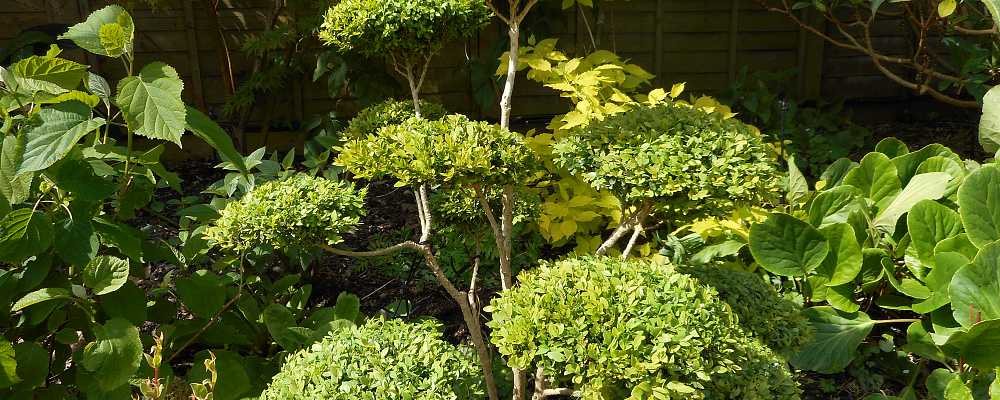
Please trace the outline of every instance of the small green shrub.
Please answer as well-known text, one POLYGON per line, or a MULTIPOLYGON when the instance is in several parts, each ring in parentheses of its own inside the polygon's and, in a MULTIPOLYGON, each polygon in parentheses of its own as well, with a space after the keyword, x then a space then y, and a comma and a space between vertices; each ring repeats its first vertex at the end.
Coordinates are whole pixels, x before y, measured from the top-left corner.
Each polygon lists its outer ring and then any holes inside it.
POLYGON ((362 326, 345 328, 335 331, 311 348, 291 356, 261 396, 261 400, 374 400, 379 399, 450 400, 483 398, 482 380, 478 364, 471 349, 458 348, 442 340, 437 323, 428 321, 412 324, 379 318, 370 320, 362 326))
POLYGON ((540 364, 559 383, 567 383, 580 390, 586 399, 605 399, 606 393, 623 390, 647 399, 642 393, 656 393, 671 398, 796 399, 799 392, 784 361, 741 327, 736 317, 718 297, 717 292, 669 266, 641 261, 625 261, 607 258, 578 258, 547 264, 521 274, 521 285, 493 300, 492 341, 513 367, 522 368, 540 364))
POLYGON ((663 202, 676 213, 706 212, 715 215, 728 213, 739 202, 760 202, 775 192, 778 175, 773 158, 756 129, 733 119, 728 119, 685 105, 668 101, 655 105, 642 105, 578 129, 554 145, 555 163, 600 190, 608 189, 626 203, 635 204, 648 200, 663 202))
POLYGON ((366 56, 377 57, 393 56, 401 64, 422 62, 424 58, 436 52, 447 42, 469 36, 487 24, 492 14, 484 2, 477 0, 343 0, 328 11, 319 34, 321 40, 345 50, 356 51, 366 56))
MULTIPOLYGON (((356 139, 369 135, 376 134, 381 128, 402 123, 415 116, 413 100, 405 101, 390 99, 383 102, 373 105, 362 110, 349 122, 344 135, 344 139, 356 139)), ((441 104, 427 101, 419 101, 423 119, 437 120, 449 113, 441 104)))
POLYGON ((450 115, 435 121, 413 118, 401 124, 386 126, 373 135, 356 139, 345 144, 337 162, 359 177, 368 179, 388 177, 396 178, 398 186, 426 184, 495 184, 499 185, 521 181, 532 173, 534 162, 533 154, 520 135, 486 122, 472 121, 461 115, 450 115))
POLYGON ((363 203, 366 190, 356 190, 353 184, 298 174, 283 180, 271 181, 260 185, 238 201, 229 203, 221 212, 221 217, 206 230, 205 236, 217 244, 223 249, 240 255, 258 246, 265 246, 276 249, 285 250, 304 248, 308 249, 320 244, 334 245, 342 241, 342 236, 355 228, 364 212, 363 203))
POLYGON ((802 306, 783 298, 757 274, 710 265, 679 267, 680 272, 693 276, 703 284, 714 288, 719 294, 720 299, 727 303, 740 320, 742 327, 750 332, 777 353, 790 357, 800 348, 811 340, 813 335, 813 328, 802 312, 802 306))

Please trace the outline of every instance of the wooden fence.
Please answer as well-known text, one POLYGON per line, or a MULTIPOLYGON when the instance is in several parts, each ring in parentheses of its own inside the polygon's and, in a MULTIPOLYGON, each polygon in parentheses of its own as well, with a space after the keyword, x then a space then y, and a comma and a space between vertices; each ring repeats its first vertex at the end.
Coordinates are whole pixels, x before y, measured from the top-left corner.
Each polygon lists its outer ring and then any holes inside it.
MULTIPOLYGON (((879 74, 865 57, 832 47, 803 31, 780 15, 763 10, 751 0, 634 0, 604 2, 596 19, 592 13, 575 10, 554 13, 561 45, 570 50, 589 44, 592 31, 600 47, 613 50, 657 75, 657 83, 666 86, 674 82, 688 82, 689 92, 718 94, 735 81, 739 70, 745 66, 753 70, 797 70, 799 92, 811 97, 859 99, 900 99, 909 95, 879 74)), ((238 47, 245 35, 261 31, 269 21, 274 0, 223 0, 218 18, 212 18, 208 4, 212 0, 175 0, 176 6, 155 11, 135 4, 134 15, 137 28, 137 58, 139 63, 160 59, 176 67, 185 80, 188 100, 216 113, 228 94, 220 60, 223 35, 233 55, 233 65, 239 77, 245 78, 252 62, 243 56, 238 47)), ((435 61, 424 93, 458 111, 469 111, 473 104, 466 56, 483 55, 503 32, 495 24, 467 43, 452 43, 435 61)), ((111 1, 105 0, 0 0, 0 42, 30 28, 64 29, 57 24, 72 24, 111 1)), ((514 114, 524 116, 552 114, 566 110, 551 91, 520 78, 514 114)), ((333 107, 324 87, 304 79, 288 88, 293 100, 284 117, 296 118, 326 111, 333 107)), ((907 45, 891 26, 875 36, 876 45, 901 47, 907 45)), ((122 68, 78 53, 102 73, 114 76, 122 68)))

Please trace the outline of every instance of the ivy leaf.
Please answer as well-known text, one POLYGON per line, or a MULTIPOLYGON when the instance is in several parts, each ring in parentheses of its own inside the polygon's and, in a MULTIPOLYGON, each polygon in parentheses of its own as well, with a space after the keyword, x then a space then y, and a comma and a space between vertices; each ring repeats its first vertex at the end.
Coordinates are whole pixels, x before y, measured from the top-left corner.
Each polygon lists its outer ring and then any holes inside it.
POLYGON ((139 367, 142 356, 142 344, 139 337, 139 330, 126 320, 121 318, 113 318, 103 325, 94 326, 95 340, 87 344, 83 351, 82 360, 83 367, 90 371, 99 388, 104 391, 110 391, 127 383, 129 378, 133 376, 139 367))
POLYGON ((970 327, 980 321, 1000 319, 1000 241, 983 247, 972 263, 963 267, 956 271, 949 286, 949 290, 952 301, 953 317, 964 327, 970 327))
POLYGON ((66 33, 59 36, 59 39, 67 39, 72 41, 80 47, 94 54, 111 57, 119 57, 127 53, 131 53, 132 45, 134 38, 134 24, 132 18, 124 8, 116 5, 112 5, 91 13, 85 21, 70 27, 66 33))
POLYGON ((112 256, 98 256, 90 261, 85 268, 83 272, 83 277, 84 285, 92 289, 95 295, 102 295, 114 292, 120 288, 126 283, 129 273, 129 264, 127 260, 123 260, 112 256))
POLYGON ((763 268, 772 273, 785 276, 804 276, 809 272, 817 268, 823 261, 829 252, 830 247, 826 240, 820 232, 808 224, 789 215, 780 213, 773 213, 763 223, 754 225, 750 232, 750 247, 752 255, 763 268))
POLYGON ((1000 240, 1000 170, 995 166, 985 166, 967 176, 958 193, 959 212, 969 240, 977 247, 981 248, 989 243, 1000 240))
POLYGON ((857 348, 871 331, 875 324, 865 313, 859 312, 848 314, 839 312, 829 307, 823 306, 806 309, 804 313, 815 328, 815 336, 813 341, 802 348, 790 361, 796 368, 814 371, 822 373, 834 373, 839 372, 846 368, 857 355, 857 348))
POLYGON ((0 220, 0 260, 16 263, 45 251, 51 245, 53 236, 53 226, 51 221, 45 213, 25 208, 10 212, 0 220))
POLYGON ((102 118, 91 118, 91 109, 86 105, 77 101, 67 101, 39 111, 36 117, 39 123, 28 129, 25 133, 26 142, 22 158, 16 174, 38 171, 45 169, 61 159, 86 135, 103 126, 106 121, 102 118))
POLYGON ((169 140, 181 146, 180 140, 185 130, 186 109, 181 98, 184 83, 173 68, 161 62, 153 62, 144 67, 137 76, 127 77, 119 82, 116 103, 122 110, 130 128, 140 135, 155 139, 169 140))

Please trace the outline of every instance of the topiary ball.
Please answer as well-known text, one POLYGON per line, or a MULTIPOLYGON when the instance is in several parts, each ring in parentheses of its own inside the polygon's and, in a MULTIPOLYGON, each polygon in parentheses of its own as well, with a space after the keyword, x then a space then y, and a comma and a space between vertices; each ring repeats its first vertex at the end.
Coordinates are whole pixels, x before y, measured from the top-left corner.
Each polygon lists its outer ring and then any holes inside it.
POLYGON ((719 298, 717 292, 669 266, 643 261, 625 261, 609 258, 575 258, 544 265, 520 274, 520 286, 504 292, 492 302, 491 339, 512 367, 542 366, 556 384, 570 386, 581 391, 585 399, 625 398, 631 396, 642 399, 658 394, 655 398, 728 399, 798 399, 800 394, 785 361, 740 326, 738 319, 719 298))
MULTIPOLYGON (((412 100, 404 101, 390 99, 366 108, 361 111, 349 122, 345 132, 344 138, 349 140, 359 138, 377 133, 381 128, 402 123, 415 116, 415 112, 412 100)), ((437 103, 420 100, 422 118, 429 120, 436 120, 445 116, 448 112, 443 106, 437 103)))
POLYGON ((628 204, 638 204, 646 200, 654 200, 675 214, 688 215, 702 214, 727 215, 737 203, 759 203, 772 197, 777 191, 779 174, 772 154, 757 131, 746 124, 679 103, 664 102, 653 105, 643 105, 590 124, 574 131, 554 145, 555 164, 580 177, 596 189, 609 190, 628 204))
POLYGON ((492 14, 485 2, 478 0, 342 0, 328 11, 319 34, 320 39, 326 43, 347 51, 356 51, 364 55, 374 57, 391 57, 402 66, 423 62, 425 58, 438 51, 446 42, 471 36, 488 23, 492 14))
POLYGON ((205 236, 224 250, 236 254, 243 254, 259 246, 286 251, 294 249, 310 249, 322 244, 333 245, 342 242, 344 234, 353 231, 365 213, 363 205, 366 189, 356 190, 353 184, 300 174, 296 174, 283 180, 269 181, 255 188, 240 200, 231 202, 221 211, 221 215, 205 232, 205 236))
POLYGON ((351 140, 344 145, 336 162, 358 177, 367 179, 394 178, 399 186, 426 184, 459 186, 472 184, 499 185, 524 181, 534 173, 535 157, 521 135, 487 122, 473 121, 464 116, 455 114, 433 121, 424 119, 412 118, 400 124, 383 127, 376 134, 351 140))
POLYGON ((336 330, 320 342, 289 357, 279 372, 261 395, 260 400, 373 400, 396 399, 429 400, 463 400, 484 398, 482 376, 474 352, 468 348, 454 346, 442 340, 438 324, 428 321, 410 324, 401 321, 378 318, 367 321, 364 325, 336 330))
POLYGON ((742 326, 774 351, 786 357, 790 357, 813 338, 814 329, 804 314, 802 306, 782 297, 757 274, 711 265, 679 267, 678 271, 693 276, 703 284, 713 288, 719 293, 720 299, 727 303, 740 320, 742 326))

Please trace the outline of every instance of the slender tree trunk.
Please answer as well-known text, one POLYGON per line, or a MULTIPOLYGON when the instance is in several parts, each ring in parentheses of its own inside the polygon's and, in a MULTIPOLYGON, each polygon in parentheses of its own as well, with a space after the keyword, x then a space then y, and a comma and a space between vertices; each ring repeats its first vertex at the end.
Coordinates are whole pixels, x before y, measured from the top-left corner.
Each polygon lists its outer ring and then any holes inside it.
POLYGON ((501 113, 500 123, 502 128, 510 129, 510 119, 512 107, 512 100, 519 56, 519 21, 512 20, 510 25, 508 33, 510 41, 510 48, 508 66, 506 79, 500 105, 501 113))

